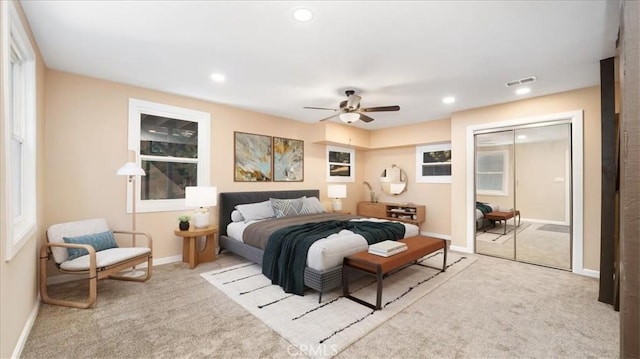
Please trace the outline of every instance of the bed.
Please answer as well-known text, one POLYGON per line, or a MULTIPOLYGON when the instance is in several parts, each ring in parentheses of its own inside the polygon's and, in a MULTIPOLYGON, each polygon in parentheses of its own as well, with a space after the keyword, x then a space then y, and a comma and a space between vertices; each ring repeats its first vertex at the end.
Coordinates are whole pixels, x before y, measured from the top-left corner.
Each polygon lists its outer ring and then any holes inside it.
POLYGON ((480 202, 476 201, 476 230, 483 230, 487 224, 487 220, 485 217, 486 214, 499 210, 499 206, 490 203, 480 202))
MULTIPOLYGON (((271 198, 286 199, 296 199, 302 197, 319 197, 319 190, 291 190, 289 191, 232 192, 220 193, 219 206, 219 238, 220 252, 227 250, 258 264, 263 265, 264 250, 247 244, 237 238, 238 234, 233 232, 238 230, 233 228, 237 222, 232 220, 232 213, 239 206, 267 201, 271 198)), ((309 250, 309 255, 312 259, 307 258, 307 264, 304 270, 304 286, 319 292, 319 301, 321 301, 323 293, 342 285, 342 257, 363 250, 367 248, 367 242, 362 239, 358 242, 353 238, 339 239, 333 238, 326 238, 315 243, 309 250), (332 247, 329 243, 338 244, 338 248, 332 247), (313 252, 318 257, 313 257, 313 252), (314 247, 317 243, 319 247, 314 247)), ((377 222, 387 221, 378 219, 367 219, 357 216, 333 213, 328 215, 332 218, 352 219, 361 218, 366 221, 377 222)), ((404 238, 419 235, 419 227, 403 223, 405 229, 404 238)))

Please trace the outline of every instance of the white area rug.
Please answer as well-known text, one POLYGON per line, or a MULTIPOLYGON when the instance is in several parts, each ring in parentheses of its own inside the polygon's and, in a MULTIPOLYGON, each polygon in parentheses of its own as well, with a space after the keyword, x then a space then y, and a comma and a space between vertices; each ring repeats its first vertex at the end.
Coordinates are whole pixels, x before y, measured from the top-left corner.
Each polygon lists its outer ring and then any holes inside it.
MULTIPOLYGON (((447 258, 447 270, 443 272, 431 267, 442 268, 443 252, 439 251, 427 256, 415 264, 398 271, 384 279, 383 294, 383 309, 375 311, 342 296, 342 288, 324 294, 322 303, 318 303, 318 293, 309 289, 304 297, 285 293, 279 286, 271 284, 269 279, 262 275, 260 266, 250 263, 243 264, 200 274, 209 282, 219 289, 289 341, 293 345, 288 350, 290 355, 304 354, 313 358, 328 358, 335 355, 440 285, 453 277, 474 262, 476 258, 449 252, 447 258)), ((353 295, 375 305, 376 287, 374 278, 370 276, 365 276, 349 284, 353 295)))
MULTIPOLYGON (((510 224, 507 224, 506 234, 504 234, 504 224, 499 224, 495 228, 491 227, 486 228, 486 231, 479 230, 476 234, 476 238, 481 241, 490 242, 494 243, 501 244, 513 238, 513 232, 514 226, 510 224)), ((522 222, 518 227, 517 232, 519 234, 529 227, 531 223, 522 222)))

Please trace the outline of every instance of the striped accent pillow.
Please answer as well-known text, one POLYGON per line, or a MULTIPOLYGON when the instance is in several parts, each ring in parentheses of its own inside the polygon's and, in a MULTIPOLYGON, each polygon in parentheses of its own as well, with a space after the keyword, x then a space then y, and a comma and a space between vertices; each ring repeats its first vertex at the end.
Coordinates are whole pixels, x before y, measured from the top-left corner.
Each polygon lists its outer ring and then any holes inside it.
POLYGON ((277 219, 278 218, 289 216, 294 216, 304 214, 303 208, 305 203, 303 198, 291 199, 278 199, 270 198, 271 203, 277 219))

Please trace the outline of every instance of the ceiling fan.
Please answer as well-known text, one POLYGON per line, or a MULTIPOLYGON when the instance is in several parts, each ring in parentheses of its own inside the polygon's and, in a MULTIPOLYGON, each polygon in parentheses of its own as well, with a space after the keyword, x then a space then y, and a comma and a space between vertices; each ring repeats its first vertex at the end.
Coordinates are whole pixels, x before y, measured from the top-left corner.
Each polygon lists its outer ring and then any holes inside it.
POLYGON ((339 112, 321 120, 319 121, 325 121, 338 116, 344 122, 349 124, 360 120, 367 123, 373 121, 374 119, 364 114, 364 112, 400 111, 399 105, 373 107, 361 108, 360 103, 361 97, 355 94, 355 90, 346 90, 347 100, 341 101, 338 109, 319 107, 303 107, 306 109, 330 110, 330 111, 339 112))

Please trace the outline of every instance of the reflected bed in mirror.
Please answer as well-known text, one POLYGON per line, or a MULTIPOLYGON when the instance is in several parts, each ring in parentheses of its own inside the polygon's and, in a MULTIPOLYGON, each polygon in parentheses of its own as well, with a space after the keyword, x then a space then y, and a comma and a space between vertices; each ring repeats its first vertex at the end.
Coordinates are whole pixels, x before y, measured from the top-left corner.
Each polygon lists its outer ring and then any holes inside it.
POLYGON ((405 172, 400 168, 393 164, 392 166, 383 170, 380 180, 381 186, 382 191, 387 194, 392 195, 397 195, 402 193, 406 191, 407 185, 407 176, 405 172))

